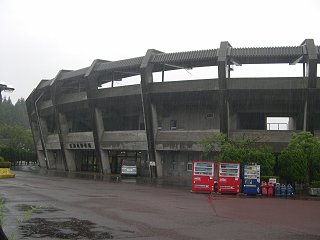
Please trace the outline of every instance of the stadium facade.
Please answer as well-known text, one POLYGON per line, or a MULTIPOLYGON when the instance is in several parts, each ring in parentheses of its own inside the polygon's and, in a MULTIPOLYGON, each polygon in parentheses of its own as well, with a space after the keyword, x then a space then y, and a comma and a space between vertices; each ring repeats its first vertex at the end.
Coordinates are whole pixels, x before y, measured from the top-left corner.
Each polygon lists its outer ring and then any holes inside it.
POLYGON ((289 47, 234 48, 227 42, 221 42, 218 49, 170 53, 164 53, 150 48, 144 56, 116 61, 95 60, 89 67, 73 71, 61 70, 54 79, 41 81, 28 98, 26 102, 32 131, 37 151, 38 160, 41 167, 69 171, 91 171, 106 174, 119 173, 121 161, 126 158, 136 159, 139 169, 139 174, 146 176, 151 175, 165 178, 190 179, 190 164, 192 160, 201 158, 201 146, 198 142, 209 134, 215 132, 225 133, 232 138, 254 137, 259 143, 271 145, 274 152, 278 152, 288 144, 292 132, 309 131, 316 135, 320 135, 320 83, 317 74, 317 65, 320 61, 320 47, 315 45, 313 39, 306 39, 301 45, 289 47), (302 77, 275 77, 231 78, 232 65, 240 66, 246 64, 301 64, 302 77), (181 69, 187 69, 217 65, 218 78, 212 79, 183 80, 166 82, 164 77, 166 72, 181 69), (289 119, 288 129, 284 131, 268 130, 267 117, 285 117, 289 119), (114 87, 113 83, 132 76, 140 76, 141 80, 140 84, 114 87), (162 81, 154 83, 152 75, 157 72, 162 73, 162 81), (111 87, 101 87, 109 82, 111 87))

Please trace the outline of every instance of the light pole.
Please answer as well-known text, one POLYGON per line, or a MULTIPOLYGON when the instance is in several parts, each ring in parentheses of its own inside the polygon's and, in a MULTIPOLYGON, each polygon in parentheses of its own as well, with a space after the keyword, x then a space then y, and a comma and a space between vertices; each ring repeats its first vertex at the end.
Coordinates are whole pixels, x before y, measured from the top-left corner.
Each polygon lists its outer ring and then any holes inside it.
POLYGON ((2 101, 2 91, 4 91, 11 92, 15 90, 14 87, 11 86, 6 84, 7 83, 1 82, 0 85, 0 104, 2 101))

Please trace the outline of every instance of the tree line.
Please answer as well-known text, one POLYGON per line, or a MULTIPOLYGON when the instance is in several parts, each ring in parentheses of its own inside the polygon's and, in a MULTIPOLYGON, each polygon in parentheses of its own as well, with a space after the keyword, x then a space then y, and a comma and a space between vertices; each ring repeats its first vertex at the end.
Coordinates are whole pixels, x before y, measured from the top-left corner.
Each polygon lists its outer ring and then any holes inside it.
POLYGON ((5 98, 0 104, 0 154, 6 161, 10 161, 14 165, 23 161, 28 162, 37 160, 32 134, 29 123, 25 100, 22 98, 17 101, 14 105, 11 100, 5 98))

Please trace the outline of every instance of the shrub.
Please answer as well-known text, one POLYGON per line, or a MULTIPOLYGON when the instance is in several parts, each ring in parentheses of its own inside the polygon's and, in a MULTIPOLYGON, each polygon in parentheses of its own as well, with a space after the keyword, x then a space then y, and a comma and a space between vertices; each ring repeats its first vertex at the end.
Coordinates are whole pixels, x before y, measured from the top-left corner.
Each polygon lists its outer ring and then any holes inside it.
POLYGON ((310 185, 311 188, 320 188, 320 181, 312 181, 310 185))
POLYGON ((10 168, 11 167, 11 163, 9 162, 0 162, 0 168, 10 168))
POLYGON ((307 132, 302 132, 298 134, 294 133, 288 145, 288 147, 283 150, 279 156, 278 161, 279 176, 285 179, 290 182, 304 183, 309 182, 316 181, 320 181, 320 139, 307 132))
POLYGON ((204 156, 208 156, 212 152, 219 152, 219 156, 214 160, 222 162, 230 162, 249 163, 253 162, 259 164, 261 168, 261 175, 273 175, 273 173, 275 162, 275 158, 268 146, 256 146, 256 140, 250 139, 240 139, 235 141, 230 139, 225 135, 220 133, 212 134, 205 138, 200 142, 203 148, 204 156))

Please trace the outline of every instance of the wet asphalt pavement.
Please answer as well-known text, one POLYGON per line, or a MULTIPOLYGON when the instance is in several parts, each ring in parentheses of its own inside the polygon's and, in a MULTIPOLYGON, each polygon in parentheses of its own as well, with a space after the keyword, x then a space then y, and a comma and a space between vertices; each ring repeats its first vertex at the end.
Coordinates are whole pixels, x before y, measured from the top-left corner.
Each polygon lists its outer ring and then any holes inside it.
POLYGON ((186 187, 164 186, 158 184, 136 183, 135 179, 126 179, 122 181, 104 181, 88 179, 68 178, 59 174, 39 174, 38 172, 14 171, 16 178, 0 180, 0 195, 5 201, 5 224, 4 229, 7 235, 13 234, 14 239, 182 239, 320 239, 320 201, 265 198, 248 198, 232 196, 200 194, 190 193, 186 187), (23 223, 17 223, 17 219, 21 219, 23 223), (30 211, 32 205, 34 209, 30 211))

